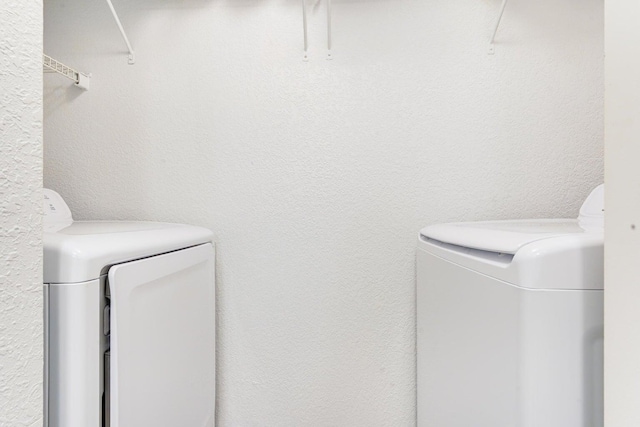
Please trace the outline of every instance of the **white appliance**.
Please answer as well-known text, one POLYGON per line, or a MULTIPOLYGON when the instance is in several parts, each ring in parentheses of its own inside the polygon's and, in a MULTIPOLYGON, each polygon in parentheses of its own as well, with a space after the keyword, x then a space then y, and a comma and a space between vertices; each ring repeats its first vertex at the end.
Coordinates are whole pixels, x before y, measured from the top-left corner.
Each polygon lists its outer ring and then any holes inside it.
POLYGON ((575 427, 603 425, 603 240, 604 186, 599 186, 593 191, 582 206, 579 219, 497 221, 433 225, 422 230, 419 237, 417 255, 417 397, 418 427, 575 427))
POLYGON ((174 427, 179 426, 210 427, 214 425, 215 397, 215 306, 214 249, 211 232, 204 228, 175 224, 144 222, 73 221, 69 207, 55 191, 45 190, 44 275, 45 309, 45 427, 174 427))

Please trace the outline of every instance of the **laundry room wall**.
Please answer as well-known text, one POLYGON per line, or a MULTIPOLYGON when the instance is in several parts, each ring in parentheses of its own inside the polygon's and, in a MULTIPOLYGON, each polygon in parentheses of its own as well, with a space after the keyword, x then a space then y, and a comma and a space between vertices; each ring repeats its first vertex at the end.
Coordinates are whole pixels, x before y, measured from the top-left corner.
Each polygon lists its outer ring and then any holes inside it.
POLYGON ((42 244, 42 83, 42 1, 7 0, 0 3, 0 426, 42 426, 43 335, 42 244))
POLYGON ((419 229, 434 222, 533 217, 573 217, 591 188, 603 181, 603 5, 601 0, 510 0, 496 39, 495 55, 487 54, 500 0, 333 0, 333 60, 327 60, 325 2, 309 0, 309 62, 303 61, 302 3, 289 0, 113 0, 136 52, 136 65, 128 65, 125 47, 105 1, 51 0, 45 4, 45 47, 50 54, 92 76, 90 90, 84 93, 57 76, 45 76, 45 184, 65 196, 77 219, 131 219, 182 222, 206 226, 214 230, 218 253, 218 421, 220 426, 410 426, 415 421, 415 346, 414 251, 419 229))

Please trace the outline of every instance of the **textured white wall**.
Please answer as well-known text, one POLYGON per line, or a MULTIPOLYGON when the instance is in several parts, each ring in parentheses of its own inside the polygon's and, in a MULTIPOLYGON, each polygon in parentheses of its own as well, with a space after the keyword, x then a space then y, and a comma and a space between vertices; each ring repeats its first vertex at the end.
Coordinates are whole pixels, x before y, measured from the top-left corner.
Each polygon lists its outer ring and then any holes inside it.
POLYGON ((605 424, 609 427, 623 427, 640 425, 640 409, 638 402, 640 395, 640 337, 638 330, 640 323, 640 289, 639 285, 640 269, 640 178, 638 163, 640 157, 640 87, 638 78, 640 71, 640 3, 620 0, 606 0, 606 7, 605 118, 606 138, 605 142, 606 162, 606 214, 605 283, 606 287, 605 310, 605 424))
POLYGON ((50 0, 45 7, 46 50, 94 75, 91 92, 83 93, 54 77, 47 76, 45 88, 45 184, 61 192, 78 218, 148 219, 192 223, 213 228, 218 245, 219 373, 219 421, 221 426, 411 426, 415 417, 414 247, 419 229, 433 222, 514 217, 573 216, 591 188, 602 181, 603 21, 601 0, 511 0, 500 29, 495 57, 487 55, 488 41, 500 0, 334 0, 334 61, 325 61, 324 5, 310 0, 310 62, 302 62, 302 28, 300 2, 291 0, 147 0, 115 2, 137 52, 137 65, 128 66, 123 43, 103 1, 50 0))
POLYGON ((42 314, 42 165, 42 1, 3 0, 0 4, 0 427, 42 425, 42 369, 43 365, 42 314))

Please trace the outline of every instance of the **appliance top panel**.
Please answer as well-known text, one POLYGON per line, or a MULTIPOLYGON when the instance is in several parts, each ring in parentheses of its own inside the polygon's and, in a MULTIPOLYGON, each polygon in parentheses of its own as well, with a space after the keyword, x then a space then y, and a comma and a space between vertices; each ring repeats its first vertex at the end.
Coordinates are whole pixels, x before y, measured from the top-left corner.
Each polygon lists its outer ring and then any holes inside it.
POLYGON ((148 257, 206 243, 212 242, 213 235, 211 231, 201 227, 179 224, 151 222, 101 221, 73 221, 64 201, 54 192, 47 190, 45 194, 45 212, 49 209, 54 215, 45 214, 43 239, 44 253, 44 283, 76 283, 95 279, 106 272, 109 266, 120 263, 148 257))
POLYGON ((111 265, 165 253, 213 241, 212 232, 205 228, 179 224, 144 222, 132 222, 82 221, 72 223, 63 228, 53 231, 45 229, 43 237, 44 249, 44 283, 75 283, 94 279, 105 273, 107 268, 111 265))
POLYGON ((569 235, 576 235, 588 233, 602 233, 601 229, 582 228, 576 219, 540 219, 533 220, 492 221, 442 224, 429 226, 420 231, 423 237, 458 246, 486 251, 499 253, 514 254, 525 245, 539 240, 569 235))

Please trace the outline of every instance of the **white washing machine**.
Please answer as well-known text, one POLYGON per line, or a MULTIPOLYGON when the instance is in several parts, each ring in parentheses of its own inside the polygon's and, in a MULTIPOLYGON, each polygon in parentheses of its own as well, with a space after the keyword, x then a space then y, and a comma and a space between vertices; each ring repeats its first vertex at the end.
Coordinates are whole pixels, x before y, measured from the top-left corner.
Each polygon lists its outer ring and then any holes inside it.
POLYGON ((211 231, 203 228, 176 224, 144 222, 74 222, 66 204, 56 192, 45 189, 44 276, 45 308, 45 427, 173 427, 180 426, 214 427, 215 403, 215 257, 211 231))
POLYGON ((582 206, 579 219, 499 221, 434 225, 422 230, 419 237, 417 256, 417 406, 419 427, 578 427, 603 425, 603 214, 604 186, 600 186, 593 191, 582 206))

